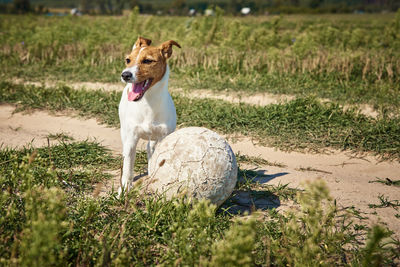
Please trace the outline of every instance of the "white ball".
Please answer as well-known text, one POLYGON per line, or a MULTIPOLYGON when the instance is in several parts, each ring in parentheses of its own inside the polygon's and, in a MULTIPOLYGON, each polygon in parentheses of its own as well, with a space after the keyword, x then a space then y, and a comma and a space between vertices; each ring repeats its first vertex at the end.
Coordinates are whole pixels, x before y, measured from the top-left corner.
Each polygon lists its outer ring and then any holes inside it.
POLYGON ((168 199, 177 196, 184 195, 198 199, 208 199, 219 207, 231 194, 237 182, 237 164, 235 156, 231 148, 224 138, 221 137, 216 133, 208 129, 199 127, 191 127, 178 130, 165 137, 161 142, 157 144, 153 154, 149 162, 149 178, 146 182, 149 191, 165 194, 168 199))

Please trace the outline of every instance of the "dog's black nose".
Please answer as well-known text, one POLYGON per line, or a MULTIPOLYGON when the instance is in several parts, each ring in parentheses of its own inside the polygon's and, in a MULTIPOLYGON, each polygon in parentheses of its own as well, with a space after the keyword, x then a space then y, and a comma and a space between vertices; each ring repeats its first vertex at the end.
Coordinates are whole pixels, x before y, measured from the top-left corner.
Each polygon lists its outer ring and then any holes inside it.
POLYGON ((124 81, 129 81, 132 77, 132 73, 128 71, 126 71, 122 73, 121 76, 124 81))

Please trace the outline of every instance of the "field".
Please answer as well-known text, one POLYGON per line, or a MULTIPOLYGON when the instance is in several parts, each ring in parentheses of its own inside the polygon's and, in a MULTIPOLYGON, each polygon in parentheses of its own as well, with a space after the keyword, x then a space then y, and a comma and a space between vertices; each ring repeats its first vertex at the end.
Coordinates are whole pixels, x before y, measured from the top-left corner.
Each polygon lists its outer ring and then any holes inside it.
MULTIPOLYGON (((0 179, 0 265, 100 265, 255 266, 337 266, 394 266, 400 262, 400 200, 399 196, 400 144, 400 14, 280 16, 238 18, 225 16, 218 9, 216 17, 183 17, 143 16, 134 12, 120 17, 58 17, 1 15, 0 20, 0 56, 2 68, 0 74, 0 179), (140 194, 140 181, 128 196, 117 198, 116 193, 122 161, 119 137, 118 103, 123 85, 118 81, 124 59, 138 35, 151 39, 155 44, 171 39, 179 42, 183 49, 175 49, 169 62, 171 70, 170 89, 178 114, 178 127, 201 126, 215 130, 230 141, 239 163, 239 181, 231 198, 218 209, 204 201, 189 203, 182 199, 167 201, 163 197, 140 194)), ((137 174, 146 174, 146 158, 143 150, 138 154, 137 174)))

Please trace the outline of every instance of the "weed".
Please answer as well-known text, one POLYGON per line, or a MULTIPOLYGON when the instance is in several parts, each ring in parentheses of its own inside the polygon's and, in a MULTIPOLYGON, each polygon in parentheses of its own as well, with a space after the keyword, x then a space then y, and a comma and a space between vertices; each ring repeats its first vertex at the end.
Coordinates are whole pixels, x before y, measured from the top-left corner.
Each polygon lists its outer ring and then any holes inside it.
POLYGON ((300 167, 295 169, 299 171, 303 171, 318 172, 328 174, 332 174, 332 172, 322 170, 311 167, 300 167))
POLYGON ((355 207, 353 206, 349 206, 351 207, 344 207, 343 210, 345 210, 345 211, 350 213, 356 218, 360 220, 364 220, 369 218, 368 217, 362 216, 363 213, 355 207))
POLYGON ((238 220, 225 234, 225 238, 222 240, 214 244, 213 251, 213 256, 211 260, 211 266, 252 266, 254 265, 252 254, 252 252, 256 244, 255 240, 257 223, 255 219, 253 218, 246 220, 238 220))
POLYGON ((68 141, 74 141, 74 138, 73 137, 61 132, 59 133, 54 134, 50 134, 47 136, 50 140, 54 140, 65 141, 63 142, 68 141))
POLYGON ((256 157, 245 155, 243 155, 239 153, 238 152, 235 156, 238 163, 247 163, 253 165, 258 166, 258 167, 262 165, 279 167, 282 168, 287 167, 285 164, 276 162, 271 162, 264 159, 260 157, 256 157))
POLYGON ((65 251, 62 248, 62 235, 65 234, 70 225, 66 220, 65 193, 60 189, 53 187, 49 188, 37 187, 32 187, 25 192, 25 212, 26 220, 24 229, 21 233, 20 250, 21 255, 19 259, 21 264, 26 266, 55 265, 63 260, 65 251))
POLYGON ((392 207, 397 210, 398 207, 400 207, 400 201, 398 200, 389 200, 389 198, 384 196, 383 194, 382 194, 378 196, 378 198, 380 202, 379 204, 368 204, 369 208, 381 208, 392 207))
POLYGON ((363 266, 383 266, 388 259, 385 258, 385 250, 392 249, 389 242, 385 239, 390 236, 390 232, 378 226, 374 226, 369 233, 368 237, 369 239, 365 247, 362 251, 363 257, 361 264, 363 266))
POLYGON ((289 184, 280 184, 280 183, 276 186, 272 185, 264 184, 262 186, 263 189, 267 190, 273 194, 277 195, 280 199, 287 200, 295 200, 296 202, 297 193, 303 191, 297 188, 293 188, 289 187, 289 184))
POLYGON ((385 185, 391 186, 400 187, 400 180, 394 180, 387 178, 383 178, 385 179, 379 178, 377 176, 377 179, 372 181, 369 181, 369 183, 381 183, 385 185))

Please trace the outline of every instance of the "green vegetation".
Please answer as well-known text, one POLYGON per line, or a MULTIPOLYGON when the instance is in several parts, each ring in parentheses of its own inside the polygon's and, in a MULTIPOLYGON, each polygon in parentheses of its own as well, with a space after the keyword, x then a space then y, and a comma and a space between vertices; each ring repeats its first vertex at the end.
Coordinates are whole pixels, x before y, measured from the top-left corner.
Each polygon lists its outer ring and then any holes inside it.
MULTIPOLYGON (((36 162, 42 165, 32 168, 32 183, 42 183, 47 186, 51 186, 55 183, 61 187, 72 187, 75 191, 80 192, 90 189, 93 184, 111 177, 103 172, 105 170, 119 168, 119 159, 111 157, 106 149, 94 143, 82 142, 71 143, 71 144, 62 142, 58 145, 35 150, 31 147, 18 151, 10 149, 1 149, 1 174, 8 177, 10 179, 19 173, 12 173, 13 169, 22 164, 22 158, 28 154, 30 155, 29 160, 40 159, 36 162), (51 174, 56 176, 56 180, 48 181, 44 178, 51 174)), ((8 184, 9 188, 3 186, 1 190, 12 190, 8 193, 18 194, 13 188, 19 187, 15 184, 8 184)))
POLYGON ((20 150, 0 149, 0 187, 2 191, 0 199, 0 261, 2 265, 36 266, 43 265, 111 265, 115 266, 138 265, 220 266, 221 262, 229 261, 243 266, 264 265, 289 265, 293 266, 330 265, 345 265, 360 266, 366 262, 376 262, 377 266, 394 264, 400 258, 396 250, 400 245, 389 238, 390 232, 376 226, 369 231, 369 238, 364 245, 357 240, 366 233, 351 221, 350 215, 340 213, 330 198, 322 181, 307 186, 306 191, 298 193, 297 197, 301 208, 297 211, 291 211, 284 215, 277 213, 274 209, 262 216, 254 214, 248 220, 239 216, 231 217, 223 211, 215 213, 216 207, 204 201, 191 203, 181 199, 167 201, 161 196, 151 196, 140 193, 140 184, 127 195, 119 199, 113 191, 102 197, 95 198, 90 195, 94 184, 109 177, 107 170, 118 169, 120 159, 114 157, 105 149, 95 143, 87 142, 61 143, 57 145, 37 149, 27 148, 20 150))
POLYGON ((400 187, 400 180, 392 180, 388 178, 383 179, 379 178, 376 178, 378 179, 368 182, 371 183, 379 183, 384 184, 390 186, 400 187))
POLYGON ((318 172, 322 173, 331 174, 333 173, 326 171, 310 167, 300 167, 295 170, 302 171, 318 172))
POLYGON ((397 210, 400 205, 400 200, 389 200, 389 198, 384 196, 383 194, 382 194, 378 196, 378 198, 380 202, 379 204, 369 204, 368 206, 371 208, 380 208, 391 207, 397 210))
MULTIPOLYGON (((388 118, 374 119, 359 114, 354 110, 343 111, 339 105, 328 103, 324 104, 312 98, 299 98, 284 104, 278 104, 259 107, 243 104, 232 104, 224 101, 204 99, 191 99, 178 95, 173 95, 178 115, 178 123, 181 127, 190 126, 201 126, 210 128, 223 133, 231 133, 235 132, 252 136, 282 149, 313 149, 317 151, 327 147, 357 151, 368 151, 373 152, 383 157, 400 158, 400 118, 388 118)), ((96 117, 102 122, 115 127, 119 127, 118 110, 118 105, 120 98, 120 93, 114 92, 75 90, 65 86, 50 88, 19 85, 6 82, 1 82, 0 87, 0 97, 3 102, 19 103, 19 109, 32 109, 37 108, 55 110, 75 109, 82 116, 96 117)))
POLYGON ((281 168, 287 167, 287 166, 281 163, 275 162, 270 162, 260 157, 256 157, 239 154, 236 154, 236 159, 238 163, 246 163, 250 164, 254 166, 258 166, 258 167, 263 165, 280 167, 281 168))
POLYGON ((313 95, 345 103, 369 103, 382 113, 396 113, 400 104, 400 11, 395 15, 340 15, 250 17, 244 18, 222 17, 220 11, 217 16, 196 18, 176 17, 141 16, 134 12, 130 16, 114 17, 78 17, 1 16, 0 57, 2 64, 1 77, 11 79, 81 81, 104 82, 118 82, 125 54, 129 52, 138 35, 143 35, 153 40, 155 44, 165 40, 174 39, 182 45, 182 50, 176 49, 170 62, 172 70, 171 85, 188 89, 239 90, 250 94, 262 91, 306 96, 313 95))
POLYGON ((67 134, 60 132, 62 133, 50 134, 46 137, 50 140, 69 141, 73 141, 75 139, 72 137, 67 135, 67 134))

